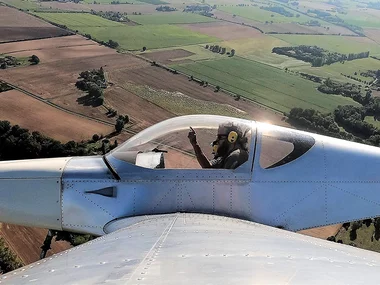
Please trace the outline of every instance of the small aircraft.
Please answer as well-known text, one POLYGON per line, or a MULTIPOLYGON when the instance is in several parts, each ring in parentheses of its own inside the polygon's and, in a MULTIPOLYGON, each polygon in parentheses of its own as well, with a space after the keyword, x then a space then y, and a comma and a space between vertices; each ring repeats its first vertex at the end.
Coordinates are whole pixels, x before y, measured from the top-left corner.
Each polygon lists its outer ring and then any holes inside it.
POLYGON ((102 236, 82 245, 7 274, 0 276, 0 284, 24 284, 32 282, 39 284, 193 284, 309 284, 329 282, 328 284, 378 284, 376 277, 380 277, 380 254, 293 233, 300 230, 380 216, 379 164, 380 156, 379 148, 258 122, 222 116, 204 115, 190 115, 170 119, 147 128, 104 156, 60 158, 0 162, 0 222, 102 236), (212 160, 212 147, 219 125, 228 123, 242 126, 248 139, 249 156, 246 162, 235 169, 200 168, 188 138, 189 128, 195 130, 199 144, 212 160))

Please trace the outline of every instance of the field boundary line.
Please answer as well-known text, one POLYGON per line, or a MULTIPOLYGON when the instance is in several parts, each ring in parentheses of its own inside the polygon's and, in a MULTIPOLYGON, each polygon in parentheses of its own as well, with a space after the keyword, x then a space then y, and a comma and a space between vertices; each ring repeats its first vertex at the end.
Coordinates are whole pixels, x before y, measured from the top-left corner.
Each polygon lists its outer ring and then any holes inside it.
MULTIPOLYGON (((96 118, 77 112, 67 109, 38 96, 22 88, 2 80, 2 81, 14 89, 37 100, 57 109, 70 114, 73 115, 93 121, 106 125, 113 127, 115 126, 115 124, 102 119, 96 118)), ((124 131, 131 134, 136 134, 136 132, 124 128, 124 131)))

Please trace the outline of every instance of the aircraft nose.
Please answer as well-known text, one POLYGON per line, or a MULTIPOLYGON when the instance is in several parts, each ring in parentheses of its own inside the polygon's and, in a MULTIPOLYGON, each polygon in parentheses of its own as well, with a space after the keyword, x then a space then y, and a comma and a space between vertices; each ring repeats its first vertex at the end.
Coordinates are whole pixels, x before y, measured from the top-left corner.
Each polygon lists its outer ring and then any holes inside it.
POLYGON ((4 222, 14 224, 47 228, 60 230, 62 228, 61 223, 61 180, 63 169, 70 158, 59 158, 57 159, 44 159, 30 160, 8 161, 0 162, 0 222, 4 222))

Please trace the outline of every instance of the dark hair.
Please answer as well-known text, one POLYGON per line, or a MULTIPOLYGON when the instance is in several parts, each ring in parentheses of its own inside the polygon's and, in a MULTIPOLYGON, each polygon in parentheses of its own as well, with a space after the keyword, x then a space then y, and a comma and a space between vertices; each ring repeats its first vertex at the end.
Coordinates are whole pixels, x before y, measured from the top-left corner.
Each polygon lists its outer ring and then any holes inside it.
POLYGON ((244 150, 248 152, 248 134, 250 131, 250 129, 245 126, 239 124, 235 124, 231 122, 229 122, 227 123, 219 125, 224 128, 225 128, 227 136, 231 131, 235 131, 237 133, 238 137, 237 142, 241 147, 244 150))

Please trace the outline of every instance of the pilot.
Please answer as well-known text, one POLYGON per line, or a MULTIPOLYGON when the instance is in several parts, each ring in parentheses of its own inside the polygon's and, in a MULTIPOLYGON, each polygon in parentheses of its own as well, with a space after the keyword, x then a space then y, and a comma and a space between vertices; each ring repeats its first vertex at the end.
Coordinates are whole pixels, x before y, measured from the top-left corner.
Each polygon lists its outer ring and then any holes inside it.
POLYGON ((209 161, 202 151, 197 142, 195 131, 191 128, 188 134, 189 141, 192 145, 198 161, 202 168, 213 168, 234 169, 236 168, 248 160, 248 144, 247 131, 243 132, 242 127, 232 123, 226 123, 219 126, 216 140, 212 143, 214 158, 209 161))

